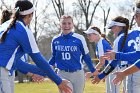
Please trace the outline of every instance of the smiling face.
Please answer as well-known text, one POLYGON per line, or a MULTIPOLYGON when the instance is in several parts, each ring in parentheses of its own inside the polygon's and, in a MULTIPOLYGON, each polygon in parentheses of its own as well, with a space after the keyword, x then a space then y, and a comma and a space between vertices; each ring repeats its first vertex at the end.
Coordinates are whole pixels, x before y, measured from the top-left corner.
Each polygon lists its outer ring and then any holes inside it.
POLYGON ((68 34, 72 31, 73 27, 73 21, 71 17, 65 17, 67 18, 62 18, 60 22, 61 22, 60 25, 60 26, 62 30, 63 34, 68 34))

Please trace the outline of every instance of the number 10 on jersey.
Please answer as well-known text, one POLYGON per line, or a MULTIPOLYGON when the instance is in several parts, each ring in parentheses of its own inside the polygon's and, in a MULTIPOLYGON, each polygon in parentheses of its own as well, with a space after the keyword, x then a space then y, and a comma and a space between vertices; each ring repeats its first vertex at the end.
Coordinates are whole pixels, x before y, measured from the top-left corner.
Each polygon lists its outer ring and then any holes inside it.
POLYGON ((62 52, 62 59, 65 60, 70 60, 71 58, 71 56, 69 52, 62 52))

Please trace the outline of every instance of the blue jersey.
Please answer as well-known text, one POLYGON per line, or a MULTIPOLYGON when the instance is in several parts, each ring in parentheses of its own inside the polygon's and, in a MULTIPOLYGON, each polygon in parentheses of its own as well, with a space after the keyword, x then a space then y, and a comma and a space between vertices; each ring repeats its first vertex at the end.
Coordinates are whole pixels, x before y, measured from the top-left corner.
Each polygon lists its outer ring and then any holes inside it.
MULTIPOLYGON (((136 52, 136 51, 139 51, 139 46, 138 46, 140 41, 140 31, 138 30, 131 31, 131 33, 129 33, 129 37, 131 37, 131 40, 129 40, 129 42, 128 42, 128 46, 133 47, 134 48, 134 51, 128 51, 128 53, 127 52, 123 52, 123 53, 120 52, 120 53, 118 52, 116 53, 116 59, 118 59, 118 60, 125 60, 125 61, 135 61, 140 58, 136 58, 137 56, 136 54, 135 57, 133 58, 133 56, 131 57, 129 56, 129 52, 131 56, 131 53, 136 52), (130 52, 132 52, 130 53, 130 52), (125 55, 125 54, 127 54, 125 55), (123 54, 124 54, 124 55, 123 54), (126 56, 127 55, 127 56, 126 56)), ((129 64, 133 64, 134 62, 131 63, 129 64)))
MULTIPOLYGON (((136 39, 138 35, 139 37, 138 31, 137 33, 132 31, 131 29, 129 32, 128 30, 128 35, 125 42, 124 46, 122 49, 121 45, 124 38, 124 33, 121 32, 123 31, 120 32, 118 36, 115 40, 114 43, 114 47, 113 48, 115 52, 119 52, 124 53, 136 51, 137 47, 136 39)), ((123 65, 127 65, 135 63, 136 60, 129 60, 125 61, 127 60, 121 61, 121 60, 117 58, 117 60, 113 60, 109 65, 111 65, 115 68, 118 64, 120 66, 123 65)), ((102 72, 99 76, 100 79, 104 78, 105 74, 104 76, 102 72)))
MULTIPOLYGON (((15 23, 15 27, 12 27, 8 32, 6 36, 5 41, 0 43, 0 66, 3 67, 4 67, 10 71, 15 69, 15 64, 16 66, 17 62, 21 62, 19 61, 21 57, 22 56, 26 53, 30 55, 30 56, 39 68, 40 68, 45 72, 46 72, 48 77, 53 80, 56 84, 60 84, 62 81, 62 79, 57 76, 53 71, 49 65, 46 61, 42 56, 40 53, 34 38, 33 34, 25 25, 23 21, 18 21, 15 23)), ((1 34, 3 33, 1 29, 0 31, 2 32, 1 34)))
MULTIPOLYGON (((118 37, 118 41, 119 41, 117 45, 114 46, 118 46, 118 51, 115 52, 124 52, 122 53, 132 52, 137 50, 137 46, 138 40, 137 40, 139 36, 140 32, 136 31, 134 31, 130 30, 129 32, 128 30, 128 35, 125 43, 123 48, 121 48, 121 45, 124 38, 124 34, 122 34, 118 37)), ((122 64, 132 64, 137 60, 128 60, 126 61, 122 61, 122 64)))
MULTIPOLYGON (((108 50, 112 50, 112 49, 111 45, 104 39, 102 38, 97 42, 96 47, 96 54, 98 58, 99 58, 104 55, 107 51, 108 50)), ((108 60, 105 61, 105 67, 108 63, 108 60)))
MULTIPOLYGON (((134 46, 134 49, 135 47, 137 51, 125 53, 118 53, 120 52, 116 53, 116 59, 128 61, 133 61, 133 62, 139 59, 140 59, 139 55, 140 57, 140 44, 139 46, 140 42, 140 32, 139 27, 137 30, 133 30, 131 34, 133 35, 131 36, 135 39, 131 40, 131 44, 132 42, 134 46)), ((136 65, 139 67, 140 69, 140 65, 136 65)), ((134 64, 136 64, 140 63, 138 62, 136 63, 134 64)))
POLYGON ((70 32, 72 33, 70 33, 66 35, 60 34, 57 36, 53 38, 52 43, 52 58, 51 58, 49 63, 52 65, 55 65, 56 63, 57 68, 61 69, 59 70, 64 70, 68 71, 66 70, 72 71, 79 70, 83 68, 82 63, 83 63, 82 61, 84 60, 88 66, 91 72, 94 72, 95 70, 92 63, 91 59, 89 55, 89 50, 88 50, 86 42, 84 37, 81 35, 74 33, 70 32))
POLYGON ((30 64, 21 60, 20 59, 17 63, 16 61, 15 69, 19 71, 24 74, 27 74, 28 72, 36 74, 43 76, 47 76, 47 75, 43 70, 36 66, 32 64, 30 64))

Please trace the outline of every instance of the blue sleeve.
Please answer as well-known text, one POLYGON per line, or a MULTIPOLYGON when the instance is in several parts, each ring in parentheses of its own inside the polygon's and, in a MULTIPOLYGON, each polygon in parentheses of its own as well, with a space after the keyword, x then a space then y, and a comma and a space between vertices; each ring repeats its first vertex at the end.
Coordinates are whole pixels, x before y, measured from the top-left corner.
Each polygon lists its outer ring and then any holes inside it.
POLYGON ((49 64, 40 53, 31 53, 29 54, 31 58, 32 58, 36 65, 46 73, 48 77, 58 85, 62 82, 62 80, 52 69, 49 64))
POLYGON ((47 76, 47 74, 39 68, 37 66, 30 64, 26 62, 23 62, 20 58, 20 61, 19 59, 16 65, 17 70, 18 70, 23 73, 26 74, 29 72, 43 76, 47 76))
POLYGON ((95 69, 92 63, 93 63, 89 54, 87 54, 83 56, 83 58, 88 67, 92 73, 96 70, 95 69))
POLYGON ((134 63, 134 65, 140 69, 140 59, 138 60, 134 63))
POLYGON ((118 63, 120 62, 118 60, 114 60, 110 62, 105 68, 98 76, 99 77, 99 79, 103 79, 106 76, 116 68, 118 63), (107 74, 104 73, 104 72, 109 71, 109 73, 107 74), (107 67, 108 69, 106 69, 107 67), (110 71, 109 70, 110 70, 110 71))
POLYGON ((55 58, 56 57, 52 56, 49 61, 49 64, 53 66, 55 65, 55 58))
POLYGON ((55 49, 53 44, 53 40, 51 46, 52 56, 49 61, 49 64, 53 66, 55 65, 55 52, 56 54, 55 49))
POLYGON ((133 61, 134 59, 134 61, 139 59, 140 57, 140 51, 133 51, 135 52, 130 52, 126 53, 118 52, 116 53, 116 57, 114 57, 118 60, 129 61, 133 61))
POLYGON ((18 71, 26 75, 28 72, 22 69, 15 68, 18 70, 18 71))
POLYGON ((84 37, 82 36, 80 37, 81 43, 81 50, 83 57, 84 60, 91 72, 94 72, 95 71, 95 67, 94 69, 92 62, 93 63, 89 54, 89 49, 88 49, 86 41, 84 37))

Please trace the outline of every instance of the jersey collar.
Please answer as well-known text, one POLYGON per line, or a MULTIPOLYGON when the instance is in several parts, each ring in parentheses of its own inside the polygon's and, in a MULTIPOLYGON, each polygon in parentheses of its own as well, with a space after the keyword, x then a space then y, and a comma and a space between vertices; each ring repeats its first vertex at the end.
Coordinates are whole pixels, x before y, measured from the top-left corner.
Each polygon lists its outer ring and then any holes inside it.
POLYGON ((65 38, 70 38, 73 34, 73 32, 69 32, 71 33, 64 35, 62 32, 61 36, 65 38))
POLYGON ((24 23, 23 19, 18 20, 21 21, 26 27, 25 21, 24 23))
POLYGON ((124 30, 123 30, 119 32, 118 35, 118 36, 123 33, 124 33, 124 30))

